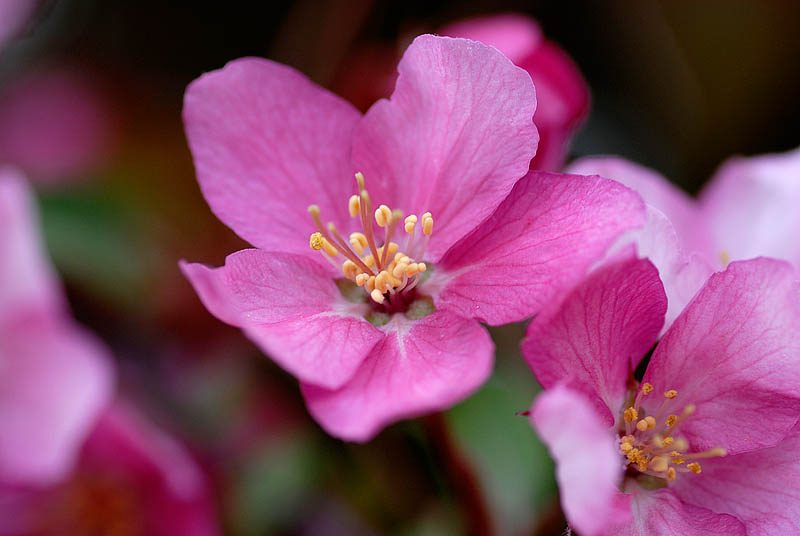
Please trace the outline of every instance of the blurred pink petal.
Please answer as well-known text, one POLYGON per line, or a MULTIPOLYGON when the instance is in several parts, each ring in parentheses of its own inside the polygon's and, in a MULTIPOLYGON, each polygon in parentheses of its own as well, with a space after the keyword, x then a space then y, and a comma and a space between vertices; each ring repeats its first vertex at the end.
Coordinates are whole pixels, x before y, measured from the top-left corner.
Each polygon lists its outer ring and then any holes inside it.
POLYGON ((38 0, 3 0, 0 4, 0 53, 2 53, 2 49, 15 35, 20 28, 34 12, 38 4, 38 0))
POLYGON ((537 396, 530 413, 532 424, 549 450, 556 464, 556 476, 560 490, 561 504, 570 526, 586 536, 598 536, 604 534, 606 527, 624 523, 631 517, 629 502, 630 497, 621 494, 618 487, 623 475, 623 466, 614 437, 610 434, 604 416, 596 412, 594 406, 581 393, 559 384, 537 396))

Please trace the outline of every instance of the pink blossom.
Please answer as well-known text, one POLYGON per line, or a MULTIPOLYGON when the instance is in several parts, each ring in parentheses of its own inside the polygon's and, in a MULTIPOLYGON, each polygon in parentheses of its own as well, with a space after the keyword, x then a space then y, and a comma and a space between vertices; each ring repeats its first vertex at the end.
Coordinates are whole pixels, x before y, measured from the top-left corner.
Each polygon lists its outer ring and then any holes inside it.
POLYGON ((18 173, 6 168, 0 170, 0 430, 0 482, 47 484, 62 477, 69 469, 83 440, 110 395, 113 375, 105 347, 69 317, 59 284, 43 252, 35 221, 35 210, 30 190, 18 173))
POLYGON ((365 442, 390 422, 449 407, 475 390, 490 375, 494 346, 479 321, 494 325, 523 320, 577 280, 623 230, 644 223, 643 205, 633 192, 609 180, 527 171, 536 149, 535 96, 530 77, 495 49, 473 41, 425 35, 414 40, 399 65, 400 74, 392 99, 379 101, 362 117, 350 104, 316 86, 295 70, 266 60, 242 58, 198 79, 187 90, 183 117, 201 188, 215 215, 256 247, 230 255, 222 269, 183 263, 182 268, 208 309, 222 321, 239 327, 276 362, 299 379, 309 411, 331 435, 365 442))
POLYGON ((730 261, 764 256, 785 259, 800 268, 800 212, 796 211, 800 203, 800 148, 787 153, 765 155, 748 158, 739 157, 730 159, 721 166, 700 194, 698 200, 694 200, 656 172, 617 157, 589 157, 580 159, 569 166, 568 172, 579 174, 596 174, 619 181, 640 193, 648 205, 649 222, 643 229, 631 233, 619 242, 636 242, 641 255, 650 258, 658 268, 669 298, 667 325, 675 318, 714 269, 724 268, 730 261))
POLYGON ((34 12, 38 3, 38 0, 3 0, 0 4, 0 54, 5 45, 16 35, 20 28, 34 12))
POLYGON ((530 419, 555 458, 562 501, 569 522, 581 535, 617 535, 784 534, 800 532, 800 510, 795 483, 800 474, 800 426, 800 369, 796 366, 800 355, 800 274, 785 261, 763 258, 731 263, 725 271, 712 275, 664 335, 651 357, 640 384, 631 374, 659 334, 666 309, 666 297, 655 266, 647 260, 635 259, 628 251, 594 271, 561 302, 547 307, 530 324, 521 350, 546 391, 534 402, 530 419))
POLYGON ((45 488, 0 486, 0 534, 4 536, 44 536, 90 534, 145 534, 149 536, 171 536, 175 535, 212 536, 221 534, 205 476, 182 445, 147 421, 130 407, 118 401, 105 411, 84 444, 76 468, 62 481, 45 488))

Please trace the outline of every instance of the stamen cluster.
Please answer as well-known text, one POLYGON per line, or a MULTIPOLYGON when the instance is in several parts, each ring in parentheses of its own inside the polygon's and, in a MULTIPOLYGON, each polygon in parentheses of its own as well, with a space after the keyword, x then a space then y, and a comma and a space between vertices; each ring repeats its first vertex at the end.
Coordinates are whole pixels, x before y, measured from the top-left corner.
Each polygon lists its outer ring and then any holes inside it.
POLYGON ((348 278, 366 291, 375 304, 387 305, 391 309, 394 305, 405 304, 411 292, 418 285, 420 274, 427 272, 427 264, 416 261, 423 256, 433 230, 433 217, 428 211, 419 218, 413 214, 404 219, 402 211, 390 209, 387 205, 381 205, 373 211, 371 199, 365 187, 364 175, 359 172, 355 174, 359 193, 350 197, 348 207, 350 216, 360 220, 363 232, 354 232, 349 235, 349 240, 345 240, 332 222, 322 226, 318 205, 311 205, 308 210, 318 230, 310 236, 310 247, 319 252, 348 278), (391 241, 400 222, 408 238, 403 251, 397 242, 391 241), (374 215, 374 223, 385 230, 381 246, 377 246, 371 215, 374 215), (340 254, 344 259, 339 266, 336 259, 340 254))
POLYGON ((663 393, 664 400, 654 415, 641 416, 640 402, 654 390, 652 384, 644 383, 637 394, 633 405, 625 409, 623 413, 624 431, 621 435, 619 445, 621 454, 625 455, 625 463, 631 470, 673 482, 679 473, 689 473, 700 474, 702 470, 700 463, 695 460, 726 455, 724 448, 714 448, 707 451, 695 453, 687 453, 689 446, 685 437, 675 436, 681 423, 695 412, 694 404, 685 405, 680 414, 669 414, 663 417, 669 407, 678 396, 677 390, 671 389, 663 393))

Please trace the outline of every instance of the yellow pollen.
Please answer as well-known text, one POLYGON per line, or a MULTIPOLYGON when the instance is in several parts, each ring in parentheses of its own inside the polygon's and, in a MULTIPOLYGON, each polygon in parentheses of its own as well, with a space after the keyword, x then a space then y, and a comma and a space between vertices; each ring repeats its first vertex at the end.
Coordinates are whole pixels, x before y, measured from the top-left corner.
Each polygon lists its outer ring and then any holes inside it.
POLYGON ((663 445, 665 446, 669 446, 673 444, 674 440, 674 438, 670 437, 666 437, 668 438, 663 439, 663 445))
POLYGON ((642 394, 646 396, 647 395, 651 392, 652 392, 654 388, 651 384, 646 382, 647 383, 642 384, 641 388, 642 394))
POLYGON ((392 211, 388 206, 384 205, 380 205, 375 211, 374 216, 375 216, 375 220, 379 227, 384 227, 389 224, 392 220, 392 211))
POLYGON ((636 409, 632 407, 628 407, 624 412, 624 417, 625 421, 631 423, 637 420, 638 416, 638 413, 636 409))
POLYGON ((354 218, 360 214, 361 207, 360 202, 360 197, 355 194, 350 197, 348 207, 351 218, 354 218))
POLYGON ((674 482, 676 478, 676 470, 671 467, 667 469, 666 474, 667 479, 671 482, 674 482))
POLYGON ((427 266, 424 262, 420 262, 419 264, 418 262, 418 269, 420 273, 422 273, 426 272, 427 268, 427 266))
POLYGON ((696 474, 700 474, 701 472, 701 467, 699 463, 695 462, 688 464, 686 467, 696 474))
POLYGON ((347 259, 342 266, 342 271, 345 276, 349 279, 355 279, 357 275, 359 275, 360 270, 358 266, 353 262, 347 259))
POLYGON ((413 234, 418 220, 417 216, 412 214, 405 218, 404 223, 404 229, 407 234, 413 234))
POLYGON ((633 447, 631 443, 624 442, 620 444, 620 448, 623 453, 626 453, 632 449, 633 447))
POLYGON ((428 236, 432 235, 434 221, 433 220, 431 213, 427 212, 422 215, 422 221, 423 233, 428 236))
POLYGON ((667 391, 664 394, 665 397, 669 399, 673 399, 677 397, 679 391, 672 389, 667 391))
POLYGON ((673 414, 668 416, 666 422, 666 426, 670 427, 674 426, 677 421, 678 417, 678 416, 673 414))
POLYGON ((647 429, 650 430, 654 429, 656 425, 656 420, 655 418, 651 416, 647 416, 644 420, 646 421, 647 425, 647 429))
POLYGON ((356 276, 355 281, 358 286, 362 286, 366 284, 370 277, 369 275, 364 273, 361 273, 356 276))
POLYGON ((350 234, 350 241, 349 239, 351 245, 358 255, 363 255, 365 250, 368 246, 368 243, 366 237, 363 233, 355 232, 350 234))
POLYGON ((384 303, 385 299, 382 292, 381 292, 376 288, 370 293, 370 297, 376 302, 380 304, 384 303))
POLYGON ((667 457, 662 456, 658 456, 653 458, 650 462, 649 466, 650 470, 657 472, 662 472, 666 470, 669 465, 669 461, 667 457))
POLYGON ((643 419, 638 421, 636 425, 636 429, 642 432, 643 432, 649 429, 649 424, 646 419, 643 419))
POLYGON ((312 250, 318 251, 323 248, 323 238, 320 232, 316 232, 310 235, 310 246, 312 250))

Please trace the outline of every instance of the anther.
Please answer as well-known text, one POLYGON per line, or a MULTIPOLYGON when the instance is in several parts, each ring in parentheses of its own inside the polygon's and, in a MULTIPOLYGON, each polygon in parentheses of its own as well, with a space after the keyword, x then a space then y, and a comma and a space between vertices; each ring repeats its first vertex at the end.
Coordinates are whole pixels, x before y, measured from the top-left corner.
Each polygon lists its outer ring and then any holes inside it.
POLYGON ((348 206, 349 210, 349 213, 352 218, 359 216, 360 212, 360 197, 355 194, 350 197, 348 206))
POLYGON ((363 286, 366 284, 370 277, 369 275, 364 273, 361 273, 356 276, 355 281, 358 286, 363 286))
POLYGON ((642 384, 641 389, 642 392, 645 396, 652 392, 654 388, 653 387, 650 383, 644 382, 646 383, 642 384))
POLYGON ((369 246, 365 235, 359 232, 355 232, 350 234, 349 241, 351 245, 358 255, 363 255, 365 250, 369 246))
POLYGON ((676 470, 671 467, 667 469, 666 474, 667 479, 671 482, 674 482, 676 478, 676 470))
POLYGON ((669 437, 663 439, 663 445, 665 446, 669 446, 673 444, 675 438, 669 437))
POLYGON ((345 276, 350 279, 353 280, 362 272, 357 265, 353 262, 347 259, 342 265, 342 271, 345 276))
POLYGON ((692 463, 688 463, 686 467, 696 474, 700 474, 701 472, 701 466, 698 462, 694 462, 692 463))
POLYGON ((637 410, 632 407, 628 407, 624 412, 624 417, 625 421, 631 423, 637 420, 638 418, 638 414, 637 410))
POLYGON ((672 389, 665 392, 664 393, 664 397, 669 398, 667 399, 672 399, 676 398, 678 394, 677 390, 672 389))
POLYGON ((316 232, 311 234, 310 239, 310 246, 312 250, 318 251, 323 248, 323 238, 320 232, 316 232))
POLYGON ((375 216, 375 220, 379 227, 384 227, 389 224, 392 220, 392 211, 388 206, 384 205, 380 205, 375 211, 374 216, 375 216))
POLYGON ((666 470, 669 465, 669 461, 667 457, 662 456, 658 456, 653 458, 650 462, 649 467, 652 471, 658 472, 662 472, 666 470))
POLYGON ((380 304, 384 303, 385 299, 382 293, 376 288, 375 289, 371 291, 370 296, 374 301, 380 304))
POLYGON ((650 416, 648 416, 644 419, 647 424, 647 429, 650 430, 654 429, 656 425, 656 421, 654 417, 650 416))
POLYGON ((412 214, 405 218, 404 223, 404 229, 407 234, 413 234, 415 229, 416 224, 418 220, 417 216, 412 214))
POLYGON ((678 419, 678 416, 673 414, 674 415, 669 415, 666 420, 666 424, 669 428, 670 427, 674 426, 678 419))
POLYGON ((428 236, 432 235, 433 227, 433 220, 432 216, 430 212, 423 213, 422 219, 423 233, 428 236))
POLYGON ((635 428, 641 432, 648 430, 649 426, 649 424, 646 419, 643 419, 638 421, 635 428))
POLYGON ((357 181, 358 186, 358 190, 360 191, 364 190, 365 186, 365 182, 364 175, 360 172, 355 172, 355 177, 357 181))

